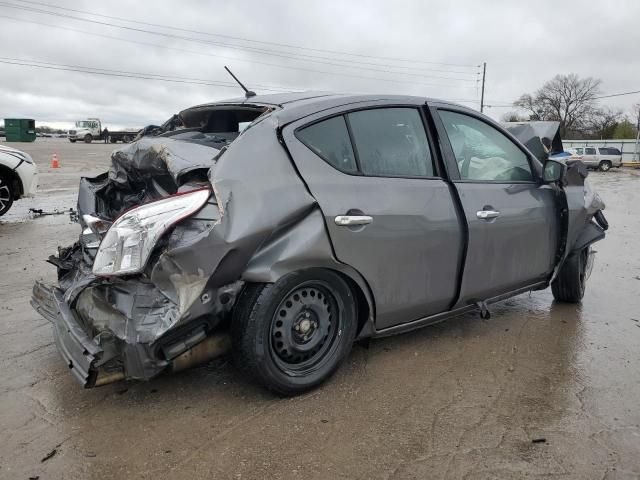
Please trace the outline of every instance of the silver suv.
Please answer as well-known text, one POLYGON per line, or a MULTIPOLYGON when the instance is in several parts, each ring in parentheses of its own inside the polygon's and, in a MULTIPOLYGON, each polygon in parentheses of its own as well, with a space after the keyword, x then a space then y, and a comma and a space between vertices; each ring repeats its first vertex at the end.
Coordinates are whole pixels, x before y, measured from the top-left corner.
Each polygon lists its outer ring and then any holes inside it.
POLYGON ((614 167, 618 168, 622 166, 622 153, 619 149, 611 147, 578 147, 576 148, 566 149, 573 154, 589 168, 596 168, 602 171, 607 171, 614 167))

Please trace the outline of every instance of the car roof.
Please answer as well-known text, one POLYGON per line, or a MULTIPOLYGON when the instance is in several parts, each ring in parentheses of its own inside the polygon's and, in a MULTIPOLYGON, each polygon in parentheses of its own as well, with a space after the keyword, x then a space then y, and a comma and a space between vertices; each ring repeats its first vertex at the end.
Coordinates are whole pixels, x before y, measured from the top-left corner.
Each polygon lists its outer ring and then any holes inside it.
POLYGON ((262 107, 271 107, 277 109, 275 113, 281 122, 286 123, 331 108, 355 103, 381 101, 414 104, 418 105, 430 102, 454 105, 459 108, 467 108, 450 102, 425 97, 402 95, 378 94, 356 94, 308 91, 306 92, 295 92, 259 95, 248 97, 240 97, 199 105, 183 110, 179 115, 188 114, 189 111, 235 105, 262 107))

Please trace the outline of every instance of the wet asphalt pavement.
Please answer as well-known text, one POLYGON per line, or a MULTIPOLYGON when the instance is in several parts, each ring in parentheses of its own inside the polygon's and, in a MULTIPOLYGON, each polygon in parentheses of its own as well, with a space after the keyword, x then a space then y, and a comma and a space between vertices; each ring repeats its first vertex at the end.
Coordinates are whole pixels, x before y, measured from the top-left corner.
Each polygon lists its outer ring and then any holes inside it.
POLYGON ((32 218, 27 209, 64 210, 74 206, 79 176, 104 172, 112 145, 74 144, 55 139, 39 139, 34 144, 15 144, 32 155, 40 167, 40 191, 37 199, 20 201, 0 222, 0 479, 206 478, 381 479, 509 479, 514 478, 639 479, 640 470, 640 171, 593 172, 589 177, 607 204, 606 215, 611 227, 605 240, 596 244, 597 257, 582 305, 554 304, 549 290, 522 295, 493 306, 489 321, 471 314, 406 335, 373 341, 368 349, 357 345, 341 370, 321 388, 296 398, 281 399, 244 380, 226 359, 147 383, 119 383, 84 391, 74 380, 54 347, 50 325, 28 305, 35 278, 55 279, 54 268, 43 261, 59 246, 73 243, 79 232, 67 214, 32 218), (55 150, 63 168, 50 170, 49 159, 55 150))

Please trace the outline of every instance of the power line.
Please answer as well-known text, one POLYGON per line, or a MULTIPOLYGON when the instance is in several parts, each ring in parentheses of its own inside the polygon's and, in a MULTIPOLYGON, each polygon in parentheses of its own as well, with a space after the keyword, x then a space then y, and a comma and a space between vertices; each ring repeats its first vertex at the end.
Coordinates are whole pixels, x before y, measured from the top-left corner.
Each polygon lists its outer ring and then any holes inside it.
MULTIPOLYGON (((187 81, 202 82, 204 83, 211 82, 223 84, 227 84, 233 86, 237 86, 237 83, 206 79, 202 79, 190 77, 184 77, 172 75, 155 74, 146 72, 134 72, 110 69, 106 69, 97 67, 90 67, 74 65, 54 63, 30 59, 26 60, 18 58, 4 57, 0 56, 0 60, 4 60, 18 62, 27 62, 60 67, 65 67, 76 68, 95 71, 99 71, 137 75, 148 77, 158 77, 158 79, 168 78, 169 79, 178 79, 187 81)), ((257 87, 265 90, 290 92, 293 88, 261 84, 252 84, 252 87, 257 87)))
POLYGON ((260 61, 251 60, 234 57, 191 50, 157 44, 112 36, 64 26, 17 18, 4 15, 0 15, 0 18, 5 18, 10 20, 56 28, 63 30, 81 33, 113 40, 176 51, 217 58, 223 58, 255 64, 270 66, 278 68, 290 69, 309 72, 377 81, 425 86, 432 86, 446 88, 474 88, 448 84, 426 83, 420 82, 391 79, 358 75, 340 72, 335 72, 283 65, 260 61))
POLYGON ((595 97, 593 98, 595 99, 599 99, 615 97, 622 96, 631 95, 640 93, 640 90, 636 91, 624 92, 620 93, 612 94, 595 97))
MULTIPOLYGON (((238 89, 237 83, 194 79, 183 77, 173 77, 141 73, 116 70, 111 70, 89 67, 49 63, 51 62, 26 61, 18 59, 5 59, 5 57, 0 57, 0 63, 4 64, 15 65, 54 70, 70 71, 80 73, 117 77, 150 80, 154 80, 167 82, 224 87, 238 89)), ((272 91, 291 91, 291 89, 282 87, 261 87, 261 89, 272 91)))
MULTIPOLYGON (((225 84, 231 86, 237 86, 237 83, 226 81, 177 76, 173 75, 167 75, 144 72, 133 72, 95 67, 64 64, 55 63, 29 59, 24 59, 0 56, 0 60, 16 62, 22 62, 46 65, 50 65, 58 67, 67 67, 77 69, 114 73, 136 75, 146 78, 169 79, 174 79, 197 82, 203 84, 210 82, 221 85, 225 84)), ((290 92, 293 88, 261 84, 253 84, 251 85, 265 90, 290 92)))
MULTIPOLYGON (((311 51, 343 55, 365 58, 388 60, 404 62, 418 63, 428 65, 437 65, 458 67, 465 68, 478 68, 480 65, 446 63, 440 62, 433 62, 393 57, 376 56, 349 52, 314 48, 290 44, 251 39, 247 38, 188 29, 167 25, 138 21, 116 16, 112 16, 58 6, 46 3, 26 0, 14 0, 23 3, 32 4, 95 16, 137 24, 162 28, 185 32, 230 39, 235 40, 282 47, 300 49, 311 51)), ((407 67, 396 66, 403 68, 407 67)))
POLYGON ((447 80, 454 80, 462 82, 474 82, 477 80, 465 78, 437 76, 408 72, 404 72, 366 67, 357 67, 350 64, 367 62, 358 62, 351 60, 349 64, 343 63, 333 63, 336 61, 344 61, 346 60, 335 59, 310 55, 299 55, 288 52, 284 53, 266 49, 236 45, 223 42, 207 40, 161 32, 126 26, 79 17, 62 13, 49 11, 26 6, 12 4, 1 1, 0 5, 19 10, 45 14, 65 18, 121 29, 143 33, 191 42, 219 46, 232 49, 241 50, 294 60, 348 68, 355 68, 378 72, 405 75, 424 78, 447 80), (321 59, 315 61, 313 58, 321 59))

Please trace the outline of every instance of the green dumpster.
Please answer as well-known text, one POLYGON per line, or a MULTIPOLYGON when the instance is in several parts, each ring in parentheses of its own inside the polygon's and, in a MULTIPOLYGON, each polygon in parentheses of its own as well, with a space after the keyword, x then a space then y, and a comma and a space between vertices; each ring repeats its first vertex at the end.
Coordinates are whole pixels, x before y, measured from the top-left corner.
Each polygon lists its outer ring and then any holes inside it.
POLYGON ((36 140, 35 124, 35 120, 31 119, 5 119, 5 134, 7 142, 32 142, 36 140))

